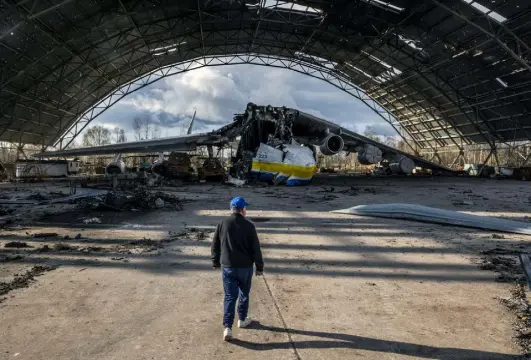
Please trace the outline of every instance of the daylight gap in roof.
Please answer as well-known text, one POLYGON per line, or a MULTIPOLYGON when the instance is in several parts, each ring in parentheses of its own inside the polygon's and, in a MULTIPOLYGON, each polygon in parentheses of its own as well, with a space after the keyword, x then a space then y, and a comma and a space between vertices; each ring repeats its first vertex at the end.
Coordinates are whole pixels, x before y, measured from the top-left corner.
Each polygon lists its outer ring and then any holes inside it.
POLYGON ((398 13, 402 12, 404 9, 387 2, 380 0, 360 0, 362 1, 369 4, 383 9, 389 11, 393 12, 398 13))
POLYGON ((477 1, 473 0, 461 0, 463 1, 482 13, 488 16, 492 19, 500 23, 507 21, 507 18, 496 12, 491 10, 488 8, 478 3, 477 1))
POLYGON ((424 49, 418 46, 416 45, 421 43, 420 42, 420 41, 407 38, 404 36, 400 34, 397 34, 398 38, 411 48, 415 50, 421 51, 424 49))
POLYGON ((177 46, 178 47, 187 43, 186 41, 182 41, 182 42, 160 47, 154 48, 155 49, 150 49, 151 52, 172 52, 177 50, 177 46))
POLYGON ((369 58, 387 68, 388 70, 385 71, 375 78, 376 79, 381 83, 385 82, 396 76, 402 75, 402 71, 390 65, 376 57, 364 51, 361 52, 369 56, 369 58))
POLYGON ((265 0, 265 8, 271 8, 283 10, 287 10, 296 12, 316 14, 322 14, 323 10, 316 8, 308 6, 297 4, 293 2, 277 0, 265 0))
POLYGON ((498 77, 496 79, 503 87, 507 88, 508 86, 508 84, 504 81, 498 77))
POLYGON ((347 62, 345 62, 346 65, 357 72, 358 72, 375 81, 379 83, 381 83, 382 82, 368 73, 353 65, 347 62))
POLYGON ((313 55, 308 54, 303 52, 298 51, 293 54, 297 57, 304 60, 308 60, 319 63, 328 68, 334 68, 337 64, 336 62, 323 58, 313 55))

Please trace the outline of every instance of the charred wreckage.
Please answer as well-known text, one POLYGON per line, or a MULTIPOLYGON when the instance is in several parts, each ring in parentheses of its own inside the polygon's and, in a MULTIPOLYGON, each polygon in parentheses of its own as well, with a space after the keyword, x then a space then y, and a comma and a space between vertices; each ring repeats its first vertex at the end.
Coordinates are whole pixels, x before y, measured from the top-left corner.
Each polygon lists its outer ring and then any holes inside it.
POLYGON ((123 174, 126 170, 125 164, 121 159, 121 153, 159 153, 159 157, 151 166, 151 172, 163 177, 173 177, 188 173, 191 166, 187 153, 205 145, 208 151, 208 157, 201 166, 201 172, 206 176, 225 176, 225 171, 221 163, 214 155, 213 147, 222 149, 238 141, 236 153, 230 159, 229 175, 242 180, 255 179, 281 184, 296 185, 308 183, 315 175, 318 153, 327 156, 335 155, 342 151, 357 153, 359 162, 364 165, 381 164, 391 173, 400 174, 410 174, 416 166, 436 172, 451 172, 451 170, 424 159, 398 150, 361 135, 328 121, 298 110, 284 107, 262 106, 249 103, 242 114, 236 114, 232 123, 210 133, 190 134, 182 136, 65 150, 45 152, 33 155, 40 158, 114 154, 114 159, 106 166, 106 174, 111 175, 123 174), (171 152, 168 158, 164 156, 164 152, 171 152))

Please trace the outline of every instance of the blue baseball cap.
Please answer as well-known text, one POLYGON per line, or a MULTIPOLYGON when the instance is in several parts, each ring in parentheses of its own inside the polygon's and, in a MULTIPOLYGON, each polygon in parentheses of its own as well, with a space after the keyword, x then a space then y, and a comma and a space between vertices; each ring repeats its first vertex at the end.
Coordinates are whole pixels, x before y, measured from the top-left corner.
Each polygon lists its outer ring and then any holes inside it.
POLYGON ((240 210, 248 206, 249 205, 245 200, 243 197, 236 197, 232 199, 230 203, 230 208, 232 209, 236 209, 240 210))

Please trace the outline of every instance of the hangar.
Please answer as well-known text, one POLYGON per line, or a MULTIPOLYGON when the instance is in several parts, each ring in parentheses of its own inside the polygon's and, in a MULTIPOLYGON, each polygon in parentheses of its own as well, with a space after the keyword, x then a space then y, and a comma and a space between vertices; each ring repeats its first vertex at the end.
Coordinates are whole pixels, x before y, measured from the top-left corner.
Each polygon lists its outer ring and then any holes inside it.
MULTIPOLYGON (((464 176, 370 176, 320 171, 309 185, 315 166, 305 169, 276 147, 276 161, 258 163, 257 173, 275 173, 275 182, 296 180, 309 186, 242 185, 242 179, 232 177, 219 186, 202 180, 219 169, 206 143, 208 157, 192 182, 146 176, 150 158, 142 160, 134 175, 116 155, 108 165, 108 176, 92 167, 80 173, 72 160, 41 161, 51 170, 40 171, 40 160, 18 161, 20 178, 0 182, 0 345, 3 358, 56 359, 256 359, 512 359, 531 354, 531 307, 527 287, 531 278, 530 182, 487 180, 464 176), (265 273, 254 279, 249 312, 257 322, 247 329, 235 328, 233 344, 222 342, 222 278, 212 267, 211 246, 217 226, 229 213, 230 198, 244 196, 264 250, 265 273)), ((0 0, 0 147, 7 142, 18 148, 68 151, 75 137, 120 99, 163 78, 207 66, 245 64, 286 69, 317 78, 351 94, 400 131, 413 150, 446 156, 480 147, 480 156, 526 141, 530 154, 531 0, 0 0)), ((171 165, 190 172, 192 160, 172 154, 171 165)), ((175 141, 157 140, 163 166, 165 149, 175 150, 175 141)), ((327 132, 329 154, 346 144, 327 132)), ((366 163, 384 155, 364 146, 366 163)), ((251 150, 262 137, 246 138, 238 142, 251 150)), ((308 117, 299 113, 297 130, 310 128, 308 117)), ((280 131, 281 141, 301 134, 280 131)), ((519 178, 531 179, 531 166, 519 178)), ((121 152, 132 144, 117 144, 121 152)), ((299 147, 313 160, 307 148, 299 147)))
POLYGON ((122 0, 74 1, 7 0, 0 3, 0 141, 64 149, 95 118, 126 95, 165 77, 206 66, 249 64, 285 68, 324 80, 359 99, 396 128, 401 127, 415 148, 435 150, 451 146, 458 149, 467 144, 489 144, 493 150, 497 144, 531 139, 530 94, 531 69, 530 58, 531 4, 523 0, 487 1, 464 0, 333 0, 286 1, 268 0, 228 0, 136 1, 122 0))

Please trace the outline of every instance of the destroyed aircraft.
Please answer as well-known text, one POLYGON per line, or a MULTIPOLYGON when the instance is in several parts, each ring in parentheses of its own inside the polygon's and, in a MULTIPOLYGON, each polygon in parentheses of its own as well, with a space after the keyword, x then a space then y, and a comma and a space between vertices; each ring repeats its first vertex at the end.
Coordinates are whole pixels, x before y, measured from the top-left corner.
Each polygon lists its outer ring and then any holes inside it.
POLYGON ((115 154, 115 160, 108 165, 115 172, 125 168, 120 165, 119 153, 147 153, 160 152, 159 159, 152 165, 152 171, 162 176, 167 176, 171 161, 165 160, 163 154, 168 151, 179 152, 191 151, 201 146, 207 146, 209 157, 206 162, 213 163, 208 159, 213 159, 213 147, 223 148, 239 138, 239 142, 236 153, 231 159, 229 174, 240 179, 255 178, 279 184, 295 185, 309 183, 316 172, 317 147, 322 155, 334 155, 342 151, 357 153, 359 162, 366 165, 375 164, 386 164, 391 172, 397 174, 411 174, 415 167, 439 171, 451 172, 451 170, 419 157, 408 154, 351 131, 333 123, 295 109, 283 107, 261 106, 249 103, 244 113, 235 115, 233 122, 217 130, 207 133, 186 135, 182 136, 107 145, 74 149, 45 152, 33 155, 40 158, 106 154, 115 154))

